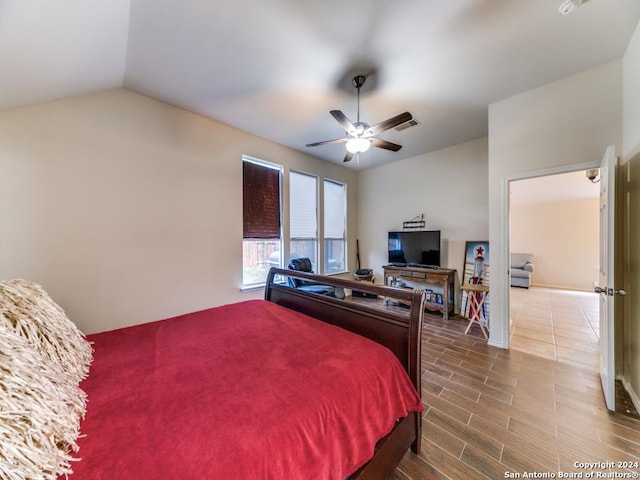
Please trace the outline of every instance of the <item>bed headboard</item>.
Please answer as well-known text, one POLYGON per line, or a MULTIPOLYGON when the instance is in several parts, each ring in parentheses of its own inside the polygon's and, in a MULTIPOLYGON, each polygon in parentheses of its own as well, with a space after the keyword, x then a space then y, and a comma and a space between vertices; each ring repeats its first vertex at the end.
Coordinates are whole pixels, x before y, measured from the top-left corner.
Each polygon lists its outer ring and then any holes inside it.
POLYGON ((265 289, 265 299, 366 337, 385 346, 395 354, 409 375, 417 391, 421 392, 420 370, 421 336, 425 297, 423 291, 419 290, 394 288, 335 277, 317 275, 297 271, 271 268, 265 289), (345 299, 308 292, 288 286, 286 277, 307 280, 341 289, 347 294, 345 299), (381 298, 386 298, 407 304, 409 308, 385 306, 381 298), (378 298, 363 298, 353 299, 350 294, 353 290, 378 296, 378 298))

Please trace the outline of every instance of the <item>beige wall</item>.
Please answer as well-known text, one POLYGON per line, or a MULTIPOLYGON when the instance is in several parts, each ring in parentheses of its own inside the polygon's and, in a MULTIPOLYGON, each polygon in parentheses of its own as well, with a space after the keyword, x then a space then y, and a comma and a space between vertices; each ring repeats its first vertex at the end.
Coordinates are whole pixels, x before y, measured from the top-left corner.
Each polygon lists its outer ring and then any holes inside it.
POLYGON ((599 262, 599 199, 595 198, 559 202, 512 206, 510 210, 511 231, 511 252, 533 253, 535 269, 532 274, 532 284, 538 286, 593 291, 594 283, 598 278, 599 262))
POLYGON ((443 251, 441 261, 442 267, 458 269, 457 285, 460 279, 460 272, 464 263, 464 248, 466 240, 488 240, 487 139, 483 138, 449 148, 359 172, 358 176, 359 194, 358 199, 359 213, 358 234, 360 241, 362 265, 373 269, 378 282, 382 282, 382 266, 387 264, 387 231, 402 229, 402 223, 424 213, 427 230, 441 230, 443 251))
POLYGON ((614 145, 619 152, 622 144, 622 61, 614 61, 493 104, 489 108, 489 233, 492 256, 492 286, 491 291, 492 315, 491 344, 504 347, 508 346, 508 263, 509 259, 508 230, 508 181, 517 179, 574 170, 599 162, 607 146, 614 145))
POLYGON ((627 259, 622 269, 623 284, 629 294, 618 302, 623 304, 625 313, 624 332, 625 345, 624 354, 624 379, 635 398, 637 406, 640 393, 640 44, 640 22, 631 40, 623 59, 624 98, 623 121, 623 142, 621 176, 622 180, 623 234, 625 240, 623 250, 627 259))
MULTIPOLYGON (((160 102, 120 89, 2 112, 0 119, 0 280, 21 277, 41 283, 84 332, 94 332, 159 319, 194 310, 262 296, 262 291, 241 292, 242 270, 242 153, 347 183, 350 223, 347 236, 354 239, 357 210, 356 172, 331 164, 160 102)), ((355 246, 349 252, 350 266, 355 265, 355 246)))

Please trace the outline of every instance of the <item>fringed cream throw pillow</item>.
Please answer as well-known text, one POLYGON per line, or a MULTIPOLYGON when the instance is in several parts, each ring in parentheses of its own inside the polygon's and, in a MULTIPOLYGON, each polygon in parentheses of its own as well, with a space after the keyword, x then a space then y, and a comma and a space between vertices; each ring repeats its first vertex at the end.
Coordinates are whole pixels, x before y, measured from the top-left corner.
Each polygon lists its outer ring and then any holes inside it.
POLYGON ((46 359, 58 365, 61 371, 74 375, 78 382, 87 376, 92 357, 92 349, 82 333, 67 317, 64 311, 49 296, 40 285, 23 280, 12 280, 0 283, 0 320, 30 342, 46 359))
POLYGON ((80 421, 85 412, 86 396, 78 386, 81 379, 87 376, 92 354, 91 347, 83 335, 39 285, 21 280, 0 283, 0 478, 10 480, 54 480, 71 472, 72 452, 76 452, 80 421))
POLYGON ((46 364, 39 353, 22 337, 0 323, 0 478, 10 480, 37 479, 55 479, 71 472, 71 452, 77 450, 76 441, 79 431, 80 412, 84 411, 85 396, 76 383, 68 376, 63 375, 52 365, 46 364))

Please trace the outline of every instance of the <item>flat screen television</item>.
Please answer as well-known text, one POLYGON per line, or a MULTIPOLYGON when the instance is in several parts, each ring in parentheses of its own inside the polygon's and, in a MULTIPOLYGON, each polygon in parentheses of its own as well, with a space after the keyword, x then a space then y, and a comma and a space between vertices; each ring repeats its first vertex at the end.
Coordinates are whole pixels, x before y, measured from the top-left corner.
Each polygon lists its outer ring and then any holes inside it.
POLYGON ((439 230, 425 231, 420 230, 412 231, 410 230, 406 231, 392 231, 388 232, 388 263, 399 266, 417 266, 440 267, 441 257, 441 235, 439 230))

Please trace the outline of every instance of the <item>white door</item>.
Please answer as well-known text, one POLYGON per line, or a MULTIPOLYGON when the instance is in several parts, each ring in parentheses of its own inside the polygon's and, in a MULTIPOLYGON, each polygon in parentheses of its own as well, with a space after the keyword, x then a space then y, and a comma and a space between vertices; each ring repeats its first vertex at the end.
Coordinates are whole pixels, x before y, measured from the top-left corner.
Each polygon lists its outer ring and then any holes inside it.
POLYGON ((614 229, 615 169, 616 163, 615 150, 614 146, 609 146, 606 151, 600 167, 600 252, 599 283, 595 290, 600 296, 599 320, 600 374, 607 408, 615 412, 615 376, 614 353, 614 300, 613 296, 616 292, 614 288, 614 229))

